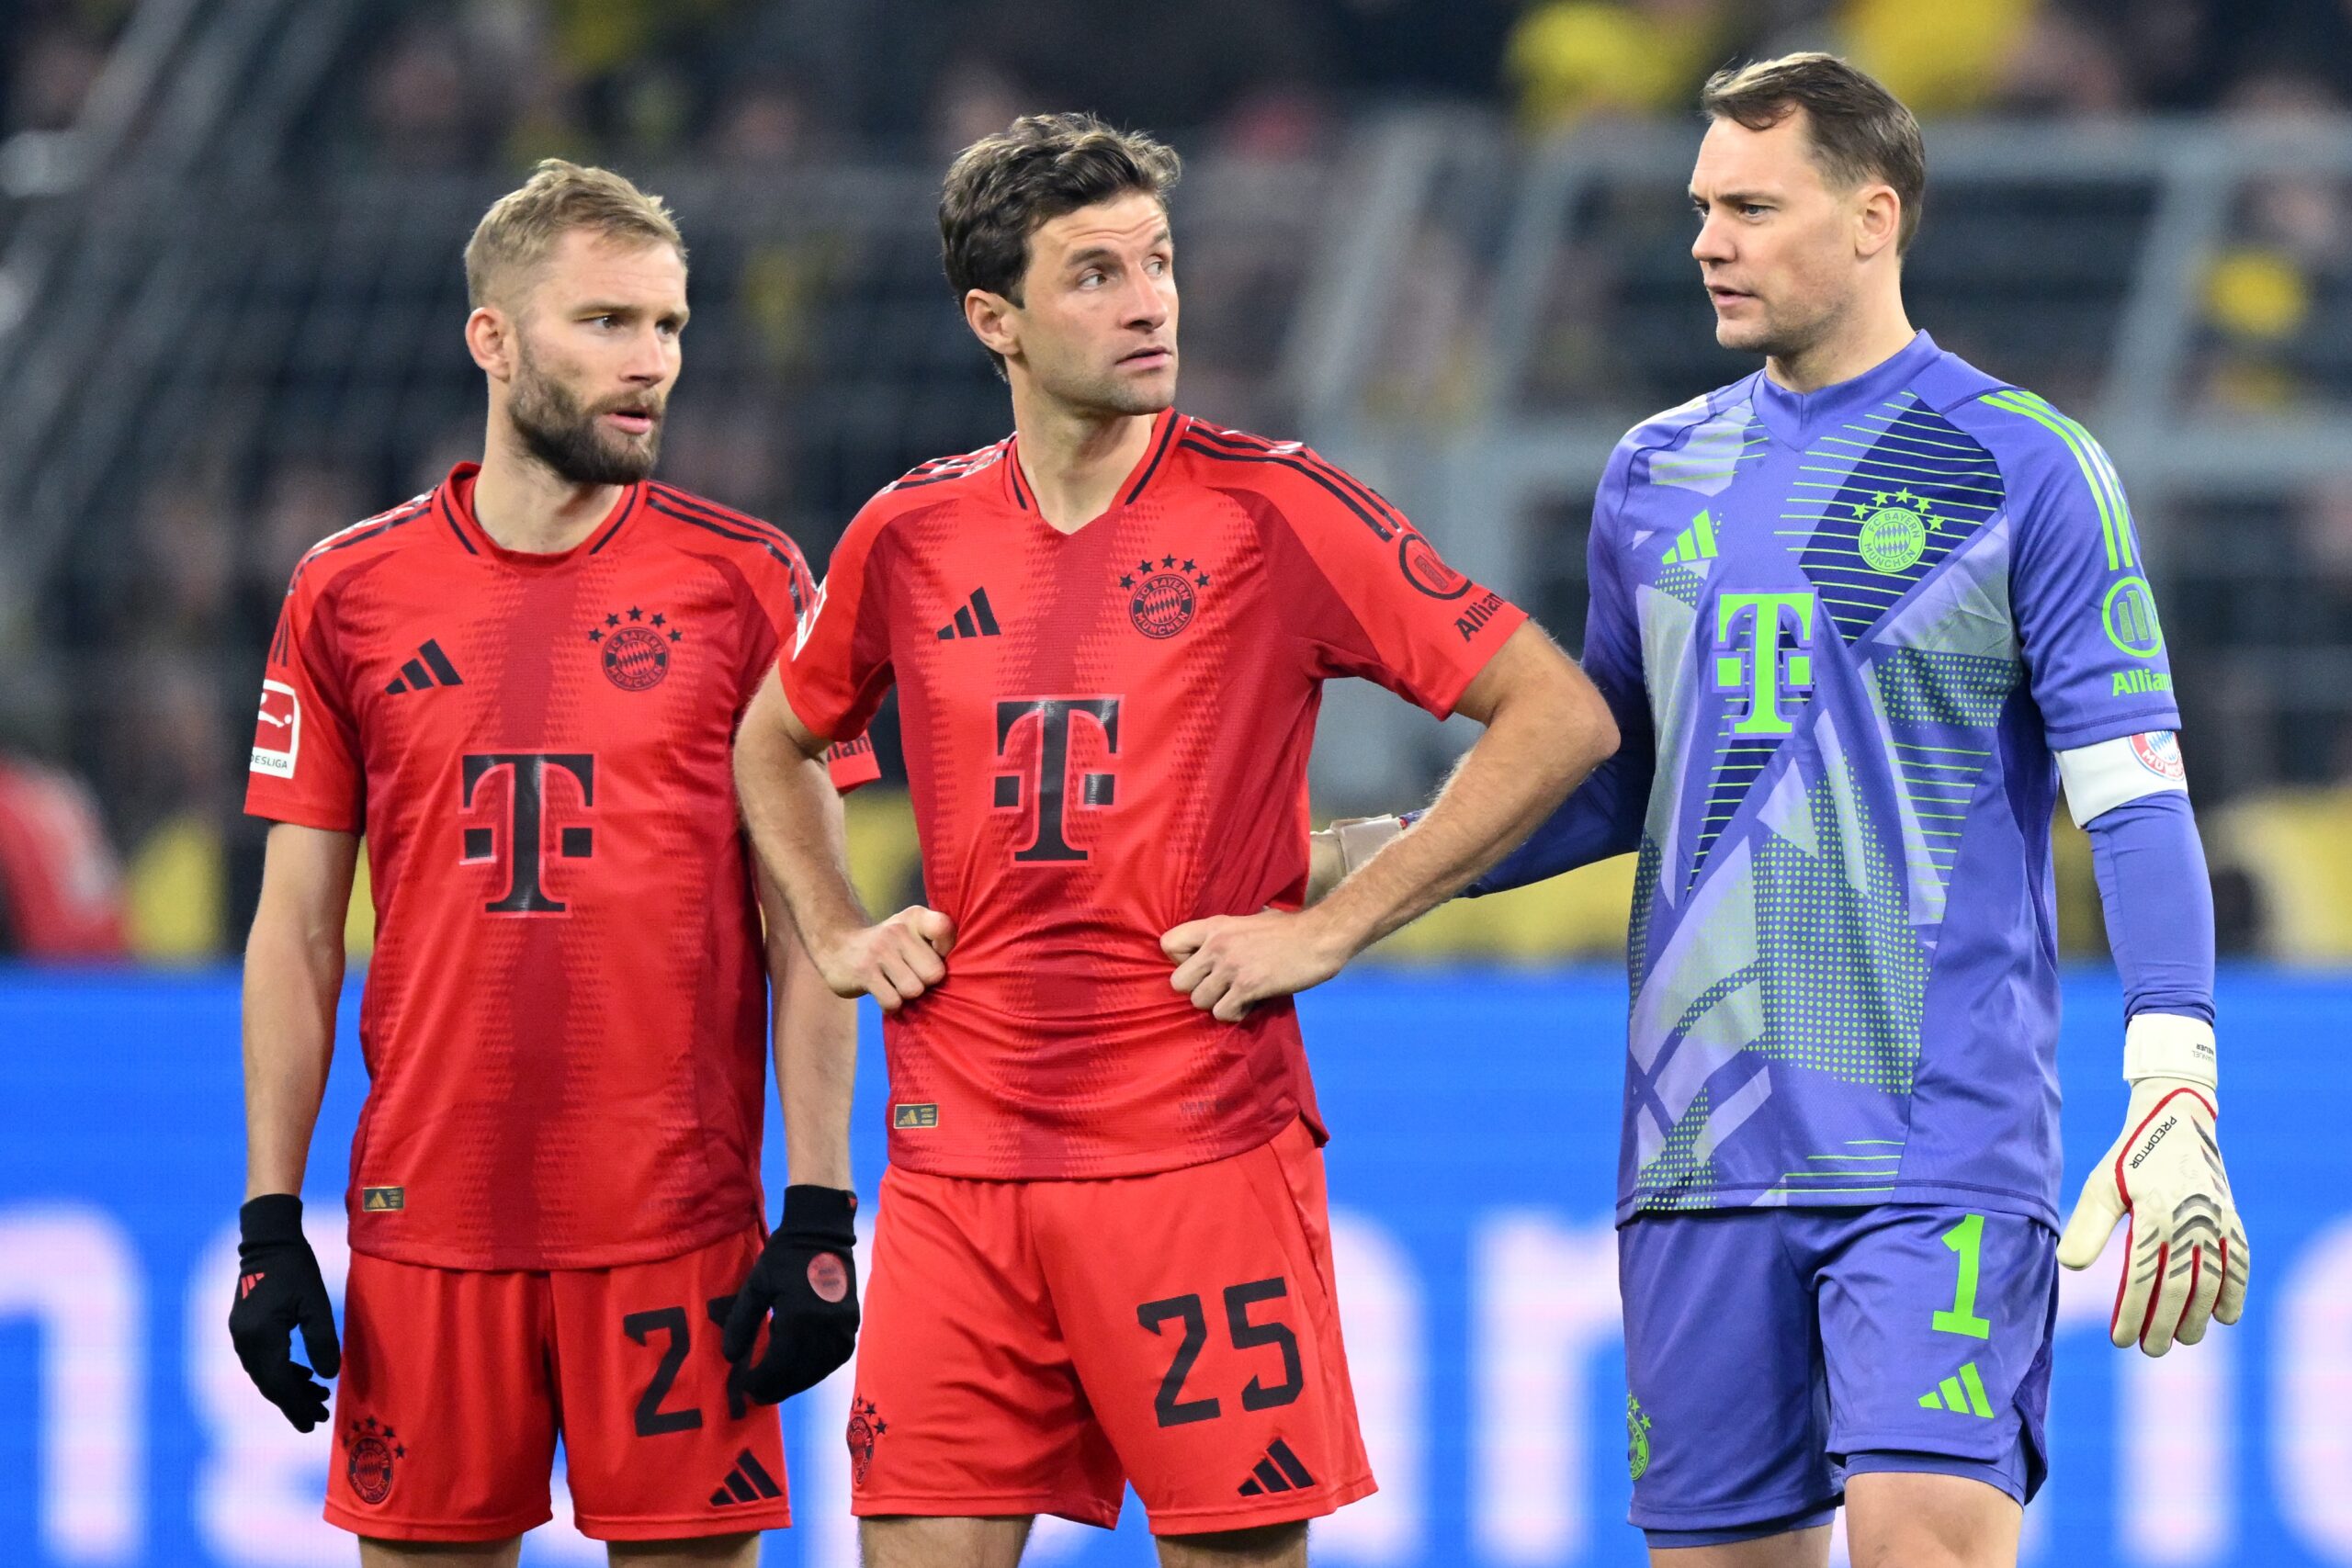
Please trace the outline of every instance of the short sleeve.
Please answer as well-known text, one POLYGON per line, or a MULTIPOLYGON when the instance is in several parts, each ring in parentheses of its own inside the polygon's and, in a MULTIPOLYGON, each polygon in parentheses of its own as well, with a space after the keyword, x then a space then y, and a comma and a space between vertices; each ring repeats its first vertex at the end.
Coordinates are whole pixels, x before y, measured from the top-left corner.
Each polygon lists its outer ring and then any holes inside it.
MULTIPOLYGON (((819 598, 818 587, 798 549, 786 542, 779 553, 785 558, 753 576, 752 586, 763 615, 764 636, 755 638, 747 661, 739 710, 747 705, 769 672, 800 638, 819 598)), ((879 763, 870 739, 862 733, 831 746, 826 760, 836 790, 844 795, 879 778, 879 763)))
POLYGON ((1268 494, 1295 548, 1287 563, 1297 578, 1275 586, 1307 646, 1310 668, 1317 676, 1358 676, 1374 681, 1442 718, 1451 714, 1462 693, 1526 615, 1523 611, 1449 566, 1430 541, 1403 514, 1359 481, 1302 447, 1294 462, 1268 481, 1268 494))
POLYGON ((879 589, 868 590, 881 579, 879 558, 886 535, 887 515, 870 502, 844 535, 778 666, 785 694, 796 716, 812 734, 833 741, 862 737, 893 679, 887 600, 879 589))
POLYGON ((298 568, 271 643, 261 685, 246 795, 246 812, 266 819, 331 830, 361 831, 364 824, 365 791, 355 718, 343 681, 331 604, 313 592, 298 568))
POLYGON ((2003 391, 1986 400, 2016 416, 2019 429, 2002 463, 2014 536, 2011 580, 2012 606, 2032 695, 2043 716, 2047 744, 2055 751, 2145 731, 2177 728, 2179 718, 2161 626, 2121 483, 2104 450, 2084 429, 2030 394, 2003 391))

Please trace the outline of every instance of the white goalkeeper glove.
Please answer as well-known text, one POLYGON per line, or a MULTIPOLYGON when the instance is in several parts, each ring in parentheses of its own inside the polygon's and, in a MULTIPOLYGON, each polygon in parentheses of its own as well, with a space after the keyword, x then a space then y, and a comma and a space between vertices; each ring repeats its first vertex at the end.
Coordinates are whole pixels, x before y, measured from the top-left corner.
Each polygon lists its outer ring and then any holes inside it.
POLYGON ((2165 1014, 2141 1014, 2127 1031, 2126 1075, 2133 1084, 2123 1132, 2087 1179, 2057 1248, 2060 1264, 2078 1271, 2098 1260, 2118 1222, 2130 1215, 2126 1251, 2109 1336, 2119 1348, 2136 1342, 2147 1356, 2162 1356, 2173 1343, 2197 1344, 2211 1320, 2234 1325, 2243 1309, 2251 1258, 2216 1138, 2212 1032, 2200 1021, 2165 1014))
POLYGON ((1347 876, 1351 875, 1407 826, 1397 816, 1335 819, 1329 828, 1309 833, 1309 878, 1305 901, 1309 906, 1319 902, 1347 876))

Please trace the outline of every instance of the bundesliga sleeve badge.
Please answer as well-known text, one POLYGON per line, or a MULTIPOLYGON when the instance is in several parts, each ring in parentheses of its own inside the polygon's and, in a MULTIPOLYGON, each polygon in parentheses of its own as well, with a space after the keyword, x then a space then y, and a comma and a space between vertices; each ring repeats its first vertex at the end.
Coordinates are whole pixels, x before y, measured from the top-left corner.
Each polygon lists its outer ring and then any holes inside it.
POLYGON ((299 753, 301 716, 300 696, 292 686, 273 679, 265 679, 262 688, 249 771, 282 779, 293 777, 299 753))

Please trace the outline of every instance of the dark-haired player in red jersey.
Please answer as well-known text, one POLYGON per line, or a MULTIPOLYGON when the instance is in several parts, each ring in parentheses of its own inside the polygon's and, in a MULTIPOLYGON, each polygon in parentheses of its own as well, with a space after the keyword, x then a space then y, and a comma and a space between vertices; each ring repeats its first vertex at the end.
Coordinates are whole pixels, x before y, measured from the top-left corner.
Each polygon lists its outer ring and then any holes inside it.
MULTIPOLYGON (((299 565, 266 663, 247 807, 275 823, 246 961, 244 1017, 249 1162, 232 1335, 254 1382, 306 1432, 325 1416, 325 1393, 288 1354, 298 1325, 315 1372, 340 1365, 325 1517, 361 1537, 361 1562, 515 1562, 519 1534, 549 1518, 549 1466, 560 1435, 578 1526, 631 1566, 755 1562, 759 1530, 788 1523, 779 1417, 761 1406, 846 1359, 856 1325, 845 1118, 854 1014, 815 976, 786 919, 763 921, 728 767, 734 726, 814 593, 799 553, 779 529, 650 480, 687 314, 684 249, 665 208, 614 174, 551 161, 487 214, 468 249, 468 345, 490 381, 486 452, 425 495, 322 540, 299 565), (345 907, 364 835, 379 925, 359 1026, 371 1086, 350 1161, 348 1287, 341 1352, 298 1198, 333 1043, 345 907), (764 1247, 759 1158, 770 979, 791 1175, 782 1227, 764 1247), (744 1342, 773 1301, 777 1330, 731 1388, 720 1319, 744 1342)), ((830 785, 806 828, 829 841, 841 830, 830 785)), ((867 749, 832 762, 842 786, 872 774, 867 749)))
POLYGON ((1394 507, 1312 453, 1175 413, 1177 297, 1165 194, 1178 169, 1167 148, 1078 115, 1028 118, 961 154, 940 206, 947 270, 971 328, 1009 377, 1016 434, 977 452, 924 465, 876 496, 847 531, 797 649, 746 716, 736 763, 755 839, 830 984, 888 1010, 891 1143, 849 1435, 868 1568, 1011 1568, 1038 1512, 1110 1526, 1132 1480, 1169 1565, 1301 1563, 1307 1521, 1374 1490, 1352 1406, 1332 1282, 1317 1106, 1289 998, 1495 860, 1613 745, 1608 712, 1579 673, 1516 608, 1453 571, 1394 507), (1171 931, 1201 919, 1296 907, 1306 873, 1306 763, 1322 681, 1367 676, 1440 715, 1461 710, 1489 725, 1437 804, 1337 901, 1285 920, 1287 964, 1269 964, 1253 932, 1171 931), (870 925, 808 816, 822 795, 828 739, 856 734, 896 683, 931 904, 870 925), (1196 941, 1216 951, 1179 990, 1170 971, 1196 941))

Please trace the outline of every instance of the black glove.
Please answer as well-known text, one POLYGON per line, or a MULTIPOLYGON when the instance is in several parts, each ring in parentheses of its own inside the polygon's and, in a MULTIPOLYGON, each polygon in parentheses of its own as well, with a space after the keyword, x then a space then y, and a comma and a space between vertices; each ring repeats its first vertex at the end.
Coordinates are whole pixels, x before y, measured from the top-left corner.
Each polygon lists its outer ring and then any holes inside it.
POLYGON ((807 1184, 786 1187, 781 1221, 731 1304, 723 1330, 722 1352, 732 1365, 729 1385, 758 1404, 774 1404, 811 1387, 846 1362, 854 1351, 860 1317, 854 1264, 854 1193, 807 1184), (760 1325, 773 1310, 774 1321, 764 1356, 751 1358, 760 1325))
POLYGON ((239 1360, 259 1391, 281 1410, 297 1429, 307 1433, 327 1418, 328 1393, 311 1375, 333 1378, 339 1371, 340 1352, 331 1303, 313 1252, 301 1232, 301 1200, 290 1194, 269 1194, 251 1200, 240 1210, 239 1280, 228 1324, 239 1360), (311 1364, 308 1370, 291 1360, 291 1335, 299 1325, 311 1364))

